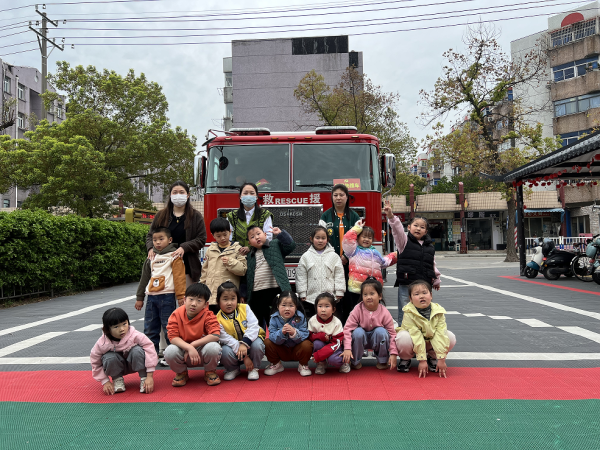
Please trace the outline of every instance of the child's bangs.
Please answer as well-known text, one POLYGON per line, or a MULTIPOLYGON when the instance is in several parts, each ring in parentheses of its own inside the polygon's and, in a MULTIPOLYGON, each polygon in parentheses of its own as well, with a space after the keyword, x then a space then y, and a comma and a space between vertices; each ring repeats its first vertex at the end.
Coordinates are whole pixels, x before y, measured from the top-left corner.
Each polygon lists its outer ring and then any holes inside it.
POLYGON ((362 230, 358 237, 364 237, 372 239, 374 239, 375 233, 373 228, 366 226, 362 228, 362 230))
POLYGON ((104 312, 102 319, 103 325, 103 330, 106 334, 110 334, 110 327, 120 324, 124 322, 129 322, 129 318, 127 314, 123 309, 119 308, 112 308, 104 312))

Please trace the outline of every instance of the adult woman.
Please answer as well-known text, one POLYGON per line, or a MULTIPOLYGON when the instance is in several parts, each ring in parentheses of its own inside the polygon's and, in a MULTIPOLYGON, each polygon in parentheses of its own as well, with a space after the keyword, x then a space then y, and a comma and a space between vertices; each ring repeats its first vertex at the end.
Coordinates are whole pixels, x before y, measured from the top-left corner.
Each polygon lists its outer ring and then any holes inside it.
MULTIPOLYGON (((330 243, 342 260, 346 281, 348 280, 348 275, 349 271, 348 264, 348 259, 343 252, 342 243, 344 234, 351 229, 360 218, 357 213, 351 210, 349 206, 350 195, 347 187, 342 184, 338 184, 333 187, 331 197, 333 206, 322 214, 319 224, 325 227, 330 237, 330 243)), ((352 306, 346 294, 336 309, 336 314, 344 324, 351 311, 352 306)))
POLYGON ((250 225, 255 225, 261 227, 266 234, 269 241, 272 240, 273 216, 269 211, 260 207, 257 202, 258 198, 258 189, 256 185, 252 183, 243 183, 239 190, 240 196, 240 205, 238 210, 229 212, 226 217, 229 222, 232 233, 231 240, 236 241, 243 247, 239 252, 245 255, 249 252, 249 243, 247 235, 247 230, 250 225))
POLYGON ((152 260, 155 256, 152 243, 152 233, 155 228, 162 227, 167 227, 171 232, 173 240, 179 247, 174 253, 175 257, 182 257, 185 265, 186 279, 187 286, 199 281, 202 268, 199 257, 199 252, 203 248, 207 237, 203 215, 193 208, 190 201, 189 187, 184 181, 177 181, 170 186, 170 195, 166 207, 157 213, 150 227, 146 241, 148 252, 148 258, 152 260))

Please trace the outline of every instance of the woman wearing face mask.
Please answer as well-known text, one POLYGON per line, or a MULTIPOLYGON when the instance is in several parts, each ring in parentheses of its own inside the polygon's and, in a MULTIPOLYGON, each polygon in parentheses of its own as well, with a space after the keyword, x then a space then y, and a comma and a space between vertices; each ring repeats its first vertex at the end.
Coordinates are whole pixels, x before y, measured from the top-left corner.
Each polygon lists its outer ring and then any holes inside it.
POLYGON ((244 183, 240 189, 240 205, 238 210, 229 212, 226 217, 229 222, 232 233, 231 240, 239 243, 242 247, 240 253, 246 255, 249 251, 249 243, 247 235, 247 230, 250 225, 255 225, 261 227, 267 236, 268 241, 272 241, 272 227, 273 229, 272 215, 269 211, 260 207, 257 202, 258 198, 258 189, 256 185, 252 183, 244 183))
POLYGON ((192 207, 189 197, 189 187, 184 181, 176 181, 170 188, 170 195, 166 207, 157 213, 150 227, 147 237, 146 244, 148 251, 148 258, 153 260, 155 256, 153 249, 152 234, 154 229, 160 227, 167 227, 171 231, 172 241, 180 247, 172 254, 176 257, 182 257, 185 265, 186 281, 187 286, 200 280, 202 266, 199 257, 199 252, 203 248, 207 238, 204 220, 202 215, 192 207))

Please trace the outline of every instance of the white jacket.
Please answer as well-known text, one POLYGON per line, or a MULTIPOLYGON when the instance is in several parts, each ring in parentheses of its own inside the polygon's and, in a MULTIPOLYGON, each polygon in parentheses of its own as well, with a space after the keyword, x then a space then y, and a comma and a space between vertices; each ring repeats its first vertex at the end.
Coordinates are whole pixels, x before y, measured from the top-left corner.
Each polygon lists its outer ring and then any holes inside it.
POLYGON ((296 290, 299 297, 304 298, 309 302, 314 304, 315 299, 320 293, 329 292, 338 297, 343 296, 346 290, 346 285, 343 266, 339 255, 337 254, 332 246, 328 244, 322 254, 319 254, 312 245, 302 256, 296 271, 296 290))

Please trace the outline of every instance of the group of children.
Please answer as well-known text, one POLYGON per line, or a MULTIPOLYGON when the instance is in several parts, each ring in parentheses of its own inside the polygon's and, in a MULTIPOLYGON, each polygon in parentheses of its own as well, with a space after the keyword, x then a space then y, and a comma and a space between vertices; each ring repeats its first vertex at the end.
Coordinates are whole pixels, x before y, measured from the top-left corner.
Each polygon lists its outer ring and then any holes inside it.
POLYGON ((316 363, 315 374, 324 374, 328 365, 344 373, 362 368, 361 361, 367 350, 372 350, 377 360, 377 368, 409 372, 412 357, 419 359, 419 378, 434 370, 446 377, 445 357, 455 343, 455 336, 447 330, 443 308, 432 301, 432 285, 425 279, 418 279, 407 286, 410 302, 403 307, 404 316, 398 328, 383 301, 382 270, 402 259, 402 250, 383 257, 371 244, 375 233, 360 220, 344 235, 343 248, 350 261, 347 284, 341 261, 329 244, 327 230, 319 225, 311 234, 311 247, 301 258, 296 274, 296 294, 290 288, 283 259, 295 249, 295 243, 288 233, 275 227, 271 229, 273 240, 259 226, 249 226, 246 231, 250 250, 246 255, 239 251, 240 243, 230 241, 230 225, 226 219, 218 218, 211 222, 210 230, 215 239, 207 251, 201 281, 186 287, 176 259, 168 258, 172 250, 169 229, 163 228, 154 229, 153 241, 157 257, 146 261, 137 295, 136 309, 140 310, 147 294, 144 335, 130 326, 127 314, 120 308, 112 308, 103 315, 103 335, 92 349, 91 360, 94 379, 102 383, 106 395, 124 391, 123 375, 138 372, 141 378, 140 391, 150 393, 154 387, 152 375, 158 361, 160 327, 166 330, 168 345, 164 352, 165 361, 175 373, 172 386, 185 386, 189 378, 188 367, 204 367, 204 380, 210 386, 222 383, 215 369, 220 363, 225 369, 224 380, 229 381, 240 375, 242 364, 246 368, 248 380, 257 380, 262 359, 265 355, 270 364, 264 371, 264 375, 274 375, 284 370, 282 362, 297 361, 300 375, 307 376, 313 374, 308 364, 311 359, 316 363), (343 296, 351 296, 354 307, 344 324, 336 315, 336 304, 343 296), (244 274, 247 304, 243 302, 239 287, 244 274))

